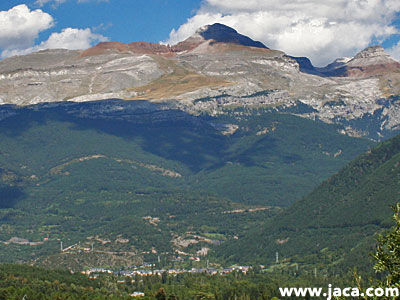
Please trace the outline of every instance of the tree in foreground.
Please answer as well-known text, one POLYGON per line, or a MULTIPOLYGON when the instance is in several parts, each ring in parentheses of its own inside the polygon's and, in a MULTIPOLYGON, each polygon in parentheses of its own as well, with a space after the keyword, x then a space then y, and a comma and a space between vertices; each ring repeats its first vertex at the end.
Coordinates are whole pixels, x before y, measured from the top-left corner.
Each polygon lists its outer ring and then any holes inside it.
MULTIPOLYGON (((382 234, 380 234, 377 240, 378 243, 376 253, 372 255, 376 262, 374 266, 375 272, 385 277, 372 287, 385 292, 397 288, 400 292, 400 203, 397 203, 397 205, 393 206, 394 215, 393 217, 395 224, 392 228, 382 234)), ((387 300, 400 299, 399 295, 387 296, 370 296, 366 295, 366 290, 361 288, 361 277, 355 273, 355 277, 356 283, 359 289, 365 296, 357 298, 359 299, 370 300, 387 300)), ((350 298, 339 297, 335 299, 341 300, 350 298)))
MULTIPOLYGON (((377 261, 374 268, 377 272, 386 275, 385 279, 384 279, 379 283, 379 287, 384 288, 398 288, 400 291, 400 203, 397 203, 397 205, 393 207, 394 213, 394 218, 395 224, 390 230, 379 236, 378 241, 377 251, 373 256, 377 261)), ((397 299, 400 299, 398 296, 397 299)))

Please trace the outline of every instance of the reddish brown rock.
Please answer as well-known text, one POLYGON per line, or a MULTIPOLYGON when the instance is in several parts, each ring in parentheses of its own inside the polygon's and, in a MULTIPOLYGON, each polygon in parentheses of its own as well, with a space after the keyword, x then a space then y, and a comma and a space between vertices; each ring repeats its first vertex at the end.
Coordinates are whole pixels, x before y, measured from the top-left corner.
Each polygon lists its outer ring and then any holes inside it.
POLYGON ((385 52, 383 47, 379 46, 371 46, 360 52, 356 56, 350 60, 342 64, 336 68, 332 68, 325 72, 321 69, 323 74, 328 76, 332 76, 353 77, 360 78, 383 74, 391 72, 400 71, 400 63, 396 61, 392 58, 385 52))
POLYGON ((129 46, 126 44, 119 42, 101 42, 95 46, 84 51, 81 53, 81 57, 98 55, 103 54, 112 51, 126 52, 129 51, 129 46))
POLYGON ((151 43, 142 41, 134 42, 127 44, 116 42, 103 42, 87 50, 82 52, 81 56, 87 56, 103 54, 109 51, 114 51, 125 52, 129 51, 133 53, 158 55, 166 57, 173 57, 180 53, 184 53, 192 51, 201 46, 203 47, 197 52, 219 52, 225 49, 230 49, 220 45, 234 45, 252 48, 267 49, 261 42, 255 41, 245 36, 240 34, 235 30, 227 26, 217 23, 217 24, 205 26, 201 28, 193 35, 184 41, 172 46, 156 43, 151 43), (211 49, 215 47, 217 49, 211 49))

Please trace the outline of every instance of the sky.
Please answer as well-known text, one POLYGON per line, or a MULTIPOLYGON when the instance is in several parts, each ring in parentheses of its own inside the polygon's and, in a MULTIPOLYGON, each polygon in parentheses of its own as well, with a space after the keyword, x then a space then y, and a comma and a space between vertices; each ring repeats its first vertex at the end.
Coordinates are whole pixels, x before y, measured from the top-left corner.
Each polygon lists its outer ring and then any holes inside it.
POLYGON ((386 51, 400 61, 400 0, 203 0, 32 0, 28 1, 8 0, 0 0, 0 58, 14 56, 50 48, 85 49, 104 41, 117 41, 127 43, 141 40, 174 44, 189 37, 201 26, 218 22, 233 27, 239 32, 263 43, 270 48, 281 50, 290 55, 309 57, 315 66, 323 66, 340 57, 351 57, 368 46, 379 44, 385 47, 386 51))

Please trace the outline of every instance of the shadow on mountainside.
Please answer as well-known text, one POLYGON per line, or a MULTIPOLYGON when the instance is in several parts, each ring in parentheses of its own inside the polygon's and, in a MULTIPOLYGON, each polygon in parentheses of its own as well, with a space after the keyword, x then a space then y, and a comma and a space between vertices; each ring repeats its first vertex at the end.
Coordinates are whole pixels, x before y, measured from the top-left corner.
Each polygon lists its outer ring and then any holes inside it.
MULTIPOLYGON (((51 126, 51 122, 65 122, 70 124, 69 128, 76 131, 92 130, 121 138, 140 146, 145 151, 161 157, 165 159, 179 162, 188 167, 191 171, 196 172, 219 163, 229 145, 228 139, 220 133, 207 122, 199 118, 177 110, 165 110, 159 109, 157 104, 142 103, 138 100, 136 109, 130 102, 126 110, 112 110, 110 105, 120 103, 116 100, 114 103, 108 102, 110 106, 107 112, 107 103, 68 104, 49 108, 37 106, 39 112, 31 109, 14 109, 17 114, 0 122, 0 134, 4 134, 9 137, 15 137, 25 135, 33 126, 51 126)), ((51 142, 50 137, 46 137, 46 131, 42 136, 38 136, 36 140, 43 139, 43 146, 51 142)), ((100 144, 97 151, 102 152, 100 144)))
POLYGON ((0 185, 0 209, 13 208, 18 202, 18 201, 22 199, 25 195, 21 188, 17 187, 7 186, 0 185))

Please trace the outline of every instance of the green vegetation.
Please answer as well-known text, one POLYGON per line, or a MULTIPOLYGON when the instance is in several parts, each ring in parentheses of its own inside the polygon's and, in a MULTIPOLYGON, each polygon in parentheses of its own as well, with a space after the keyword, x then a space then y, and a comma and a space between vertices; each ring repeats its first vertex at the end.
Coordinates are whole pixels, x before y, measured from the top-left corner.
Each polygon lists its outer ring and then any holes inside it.
MULTIPOLYGON (((325 289, 330 283, 336 288, 350 287, 351 275, 349 271, 341 276, 316 276, 311 272, 305 272, 300 269, 290 272, 286 269, 278 269, 266 271, 257 267, 245 273, 236 271, 223 275, 218 274, 212 275, 204 273, 191 273, 169 274, 165 272, 160 275, 135 276, 125 276, 120 273, 113 274, 93 273, 91 277, 58 270, 51 271, 23 265, 0 265, 0 299, 24 299, 39 300, 46 299, 130 299, 134 293, 140 294, 139 299, 151 300, 156 299, 173 299, 177 300, 194 299, 224 300, 241 299, 276 299, 280 298, 279 287, 321 287, 325 289)), ((367 282, 361 280, 357 274, 354 282, 361 292, 366 292, 362 286, 388 288, 399 287, 400 227, 400 204, 396 204, 394 217, 395 226, 378 237, 378 246, 374 256, 376 263, 374 268, 378 272, 385 274, 385 278, 380 280, 371 279, 367 282)), ((384 297, 378 298, 363 297, 359 299, 390 299, 384 297)))
POLYGON ((95 299, 99 300, 106 299, 131 299, 128 295, 120 293, 112 284, 109 284, 105 281, 93 280, 86 276, 81 274, 72 274, 68 271, 50 271, 28 266, 16 265, 0 265, 0 299, 9 300, 17 300, 24 299, 29 300, 78 299, 95 299))
POLYGON ((365 259, 374 247, 374 234, 390 226, 391 222, 389 217, 390 207, 399 201, 400 155, 400 135, 381 144, 352 162, 337 174, 325 181, 311 193, 275 217, 267 221, 263 227, 250 230, 242 239, 226 243, 218 249, 221 256, 228 258, 234 261, 273 261, 276 252, 292 263, 299 263, 304 265, 321 263, 328 266, 328 273, 339 273, 356 264, 364 270, 370 269, 365 259), (242 250, 240 255, 236 252, 237 247, 242 250))
POLYGON ((395 222, 395 226, 383 234, 379 236, 378 241, 378 245, 376 253, 374 255, 376 262, 374 268, 377 272, 382 274, 386 274, 386 278, 378 283, 378 287, 385 288, 396 288, 400 289, 400 219, 400 203, 396 203, 398 204, 394 207, 394 214, 393 218, 395 222))
MULTIPOLYGON (((218 117, 199 116, 195 117, 172 111, 167 112, 157 111, 154 119, 146 111, 131 115, 97 114, 91 104, 73 104, 71 108, 12 109, 15 115, 0 121, 0 262, 26 262, 47 268, 60 268, 78 271, 95 267, 124 269, 147 262, 155 262, 158 268, 190 267, 203 268, 208 258, 215 268, 237 262, 256 266, 247 274, 236 272, 220 275, 186 273, 174 275, 128 277, 100 274, 94 279, 64 271, 49 271, 21 265, 0 265, 0 299, 63 299, 130 299, 133 292, 144 292, 144 299, 272 299, 279 296, 278 286, 326 286, 330 283, 338 287, 347 285, 351 279, 348 268, 358 265, 363 275, 371 271, 365 257, 373 250, 375 233, 391 226, 389 206, 399 201, 400 136, 385 142, 354 160, 333 177, 326 180, 352 159, 374 144, 370 141, 352 138, 338 134, 338 127, 265 110, 233 109, 218 117), (196 260, 199 252, 208 252, 207 259, 196 260), (279 252, 279 263, 275 262, 275 252, 279 252), (321 181, 320 186, 307 195, 321 181)), ((398 225, 380 238, 375 257, 378 261, 376 270, 390 273, 380 284, 398 284, 398 225)))
POLYGON ((80 271, 83 267, 124 266, 157 259, 158 255, 168 260, 181 256, 187 259, 203 248, 216 249, 220 243, 244 236, 253 227, 259 228, 284 207, 299 199, 357 155, 368 149, 373 143, 367 140, 347 137, 338 133, 338 127, 265 110, 248 111, 241 108, 230 110, 224 115, 217 117, 202 116, 194 117, 183 112, 158 110, 156 105, 137 102, 72 104, 56 107, 37 106, 22 109, 3 107, 2 115, 14 114, 0 122, 0 194, 0 262, 31 262, 45 266, 62 266, 80 271), (61 241, 64 248, 76 245, 71 251, 61 252, 61 241), (127 105, 127 110, 113 109, 122 105, 127 105), (132 112, 129 107, 138 105, 132 112))
POLYGON ((236 272, 227 275, 189 274, 189 273, 173 275, 165 273, 160 276, 156 275, 127 277, 105 274, 101 274, 96 279, 92 279, 85 275, 77 274, 71 274, 66 271, 50 271, 27 266, 13 265, 0 265, 0 299, 14 300, 27 299, 34 300, 57 299, 133 299, 130 295, 136 292, 143 292, 145 296, 137 298, 146 300, 161 299, 189 300, 196 299, 222 300, 245 299, 273 299, 280 296, 278 287, 286 286, 298 287, 311 285, 325 287, 330 283, 340 286, 344 286, 349 277, 339 278, 315 278, 311 276, 295 276, 287 274, 271 274, 255 270, 248 273, 236 272))
POLYGON ((344 165, 366 150, 367 145, 372 147, 373 143, 360 139, 351 138, 338 133, 338 127, 295 117, 290 115, 268 112, 238 108, 218 118, 215 122, 238 125, 239 129, 229 138, 231 145, 221 156, 223 162, 196 175, 196 179, 200 180, 200 187, 241 203, 266 205, 287 206, 309 193, 325 178, 327 178, 341 169, 344 165))

